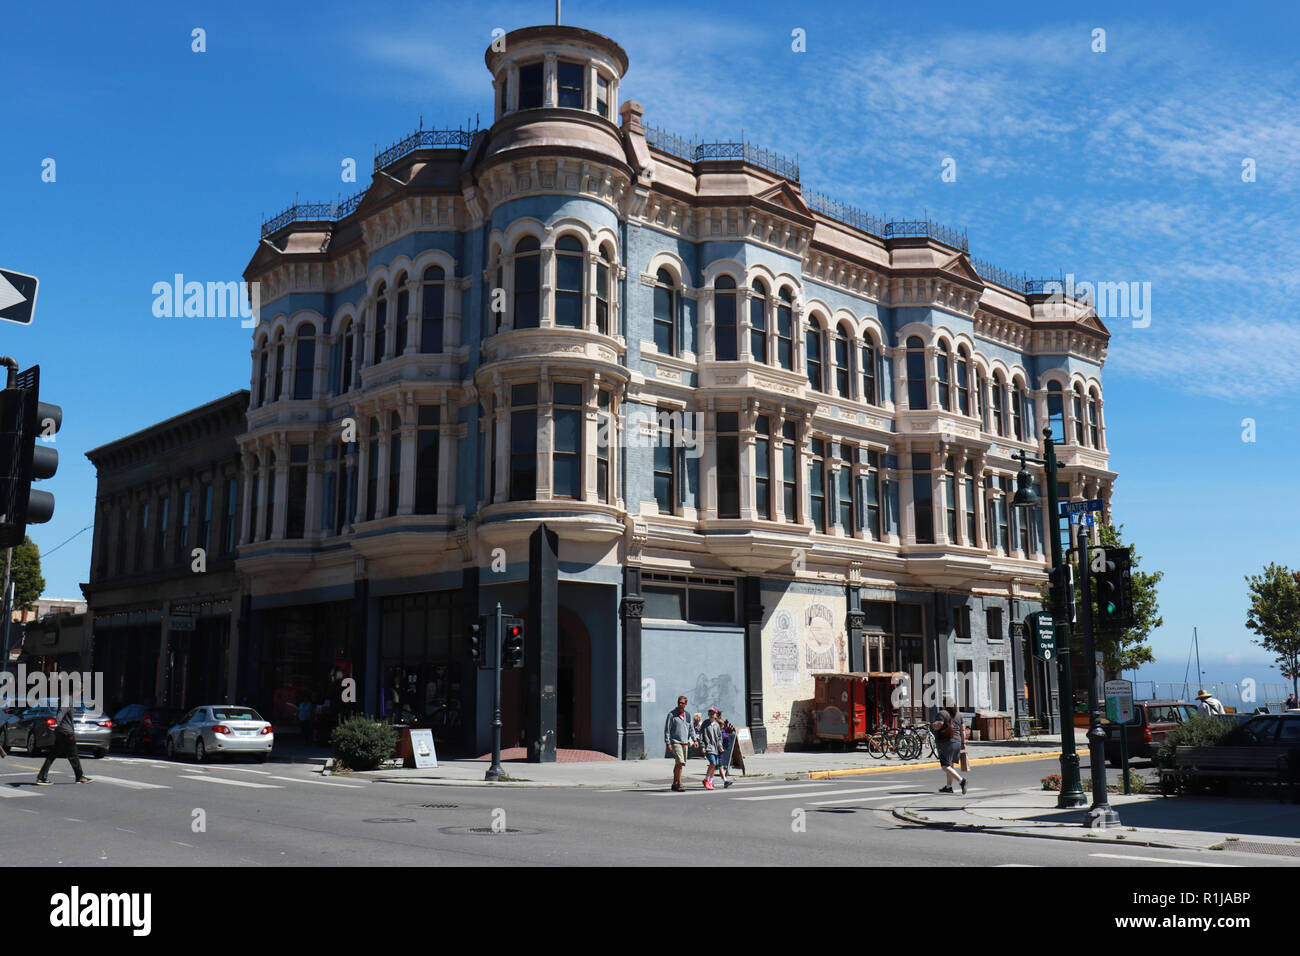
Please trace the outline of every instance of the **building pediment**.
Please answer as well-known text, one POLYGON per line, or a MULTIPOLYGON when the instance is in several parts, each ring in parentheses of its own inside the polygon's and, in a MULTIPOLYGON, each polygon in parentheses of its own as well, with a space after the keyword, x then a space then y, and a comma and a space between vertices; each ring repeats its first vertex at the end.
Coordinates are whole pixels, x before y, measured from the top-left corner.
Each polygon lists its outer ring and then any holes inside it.
POLYGON ((799 193, 786 181, 782 180, 753 195, 756 200, 776 206, 786 211, 795 213, 802 217, 813 218, 811 210, 805 203, 799 193))

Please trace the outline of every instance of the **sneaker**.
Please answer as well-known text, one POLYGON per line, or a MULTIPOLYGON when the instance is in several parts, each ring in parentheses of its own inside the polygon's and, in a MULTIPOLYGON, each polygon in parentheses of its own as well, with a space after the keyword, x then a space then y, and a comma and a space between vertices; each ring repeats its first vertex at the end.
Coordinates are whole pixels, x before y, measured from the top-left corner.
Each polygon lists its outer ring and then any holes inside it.
POLYGON ((963 778, 961 782, 961 790, 964 796, 967 792, 968 786, 968 778, 963 778))
POLYGON ((954 793, 952 786, 947 786, 940 788, 939 793, 954 793))
POLYGON ((710 790, 714 790, 715 786, 711 779, 706 779, 703 783, 703 788, 710 790))
POLYGON ((84 776, 77 778, 77 783, 88 783, 92 782, 91 778, 84 776))
POLYGON ((673 784, 670 791, 677 792, 684 792, 684 787, 678 784, 673 784))
POLYGON ((724 789, 728 788, 732 785, 734 781, 728 778, 724 780, 724 789))
POLYGON ((36 781, 36 785, 52 785, 51 782, 46 779, 38 778, 36 781))

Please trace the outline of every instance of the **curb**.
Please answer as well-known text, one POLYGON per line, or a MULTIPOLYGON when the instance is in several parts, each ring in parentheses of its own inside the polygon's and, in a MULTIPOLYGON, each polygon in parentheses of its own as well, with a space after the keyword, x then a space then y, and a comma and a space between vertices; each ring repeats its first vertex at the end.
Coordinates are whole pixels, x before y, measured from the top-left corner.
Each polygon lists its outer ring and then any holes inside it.
MULTIPOLYGON (((837 770, 811 771, 807 773, 807 779, 832 779, 837 777, 896 772, 910 770, 938 769, 941 765, 936 760, 923 763, 888 766, 882 766, 837 770)), ((969 766, 977 766, 1058 758, 1062 755, 1060 751, 1042 753, 1009 755, 997 757, 975 758, 969 760, 969 766)))
POLYGON ((928 828, 991 833, 997 835, 1084 842, 1096 845, 1122 845, 1151 848, 1210 852, 1206 847, 1147 839, 1131 839, 1126 835, 1126 839, 1101 838, 1085 833, 1041 832, 1022 829, 1010 829, 997 824, 944 822, 927 820, 908 808, 894 808, 891 813, 896 819, 928 828))

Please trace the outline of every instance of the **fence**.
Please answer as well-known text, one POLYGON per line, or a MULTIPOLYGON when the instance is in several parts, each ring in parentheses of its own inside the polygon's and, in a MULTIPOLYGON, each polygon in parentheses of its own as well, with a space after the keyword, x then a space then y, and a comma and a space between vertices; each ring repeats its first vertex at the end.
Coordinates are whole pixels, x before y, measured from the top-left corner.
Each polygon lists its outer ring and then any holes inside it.
POLYGON ((1135 699, 1172 699, 1194 701, 1201 688, 1209 691, 1227 707, 1234 707, 1240 712, 1251 713, 1258 707, 1266 706, 1273 712, 1280 711, 1292 690, 1291 685, 1279 682, 1255 683, 1252 690, 1253 701, 1242 698, 1250 687, 1243 682, 1217 682, 1200 685, 1186 682, 1133 681, 1135 699))

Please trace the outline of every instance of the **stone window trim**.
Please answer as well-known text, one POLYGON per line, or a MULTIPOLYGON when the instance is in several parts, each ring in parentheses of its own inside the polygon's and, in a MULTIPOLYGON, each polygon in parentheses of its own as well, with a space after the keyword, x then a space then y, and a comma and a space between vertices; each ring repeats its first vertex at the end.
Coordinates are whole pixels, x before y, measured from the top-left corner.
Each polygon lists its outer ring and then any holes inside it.
POLYGON ((515 330, 515 251, 521 239, 532 236, 539 243, 539 304, 538 329, 558 328, 555 321, 555 297, 558 283, 557 242, 566 235, 576 238, 582 247, 582 317, 578 329, 599 335, 597 320, 597 287, 598 267, 605 264, 608 269, 607 301, 610 327, 608 338, 619 339, 620 289, 627 270, 620 263, 618 237, 608 228, 593 229, 578 220, 566 219, 552 224, 549 228, 535 219, 518 220, 503 232, 495 232, 490 247, 490 257, 485 273, 490 308, 495 278, 499 269, 504 290, 505 311, 501 315, 498 334, 515 330))

